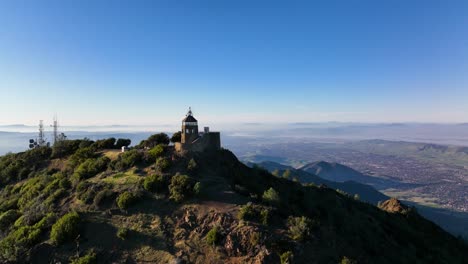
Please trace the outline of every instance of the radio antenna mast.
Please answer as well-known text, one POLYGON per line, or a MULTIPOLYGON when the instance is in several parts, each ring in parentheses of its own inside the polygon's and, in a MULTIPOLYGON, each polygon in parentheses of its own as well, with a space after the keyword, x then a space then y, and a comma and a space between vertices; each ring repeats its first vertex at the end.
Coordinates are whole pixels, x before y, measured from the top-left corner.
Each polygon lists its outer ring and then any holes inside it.
POLYGON ((39 125, 39 133, 38 142, 37 142, 39 146, 45 146, 46 143, 44 135, 44 129, 43 120, 40 120, 39 125))
POLYGON ((53 132, 54 142, 54 146, 58 141, 58 122, 57 115, 54 115, 53 123, 52 127, 53 125, 53 132))
POLYGON ((29 148, 33 149, 34 148, 46 146, 49 147, 50 145, 50 143, 46 142, 46 138, 45 137, 43 120, 40 120, 39 123, 39 131, 38 138, 35 139, 37 140, 31 139, 29 141, 29 148))

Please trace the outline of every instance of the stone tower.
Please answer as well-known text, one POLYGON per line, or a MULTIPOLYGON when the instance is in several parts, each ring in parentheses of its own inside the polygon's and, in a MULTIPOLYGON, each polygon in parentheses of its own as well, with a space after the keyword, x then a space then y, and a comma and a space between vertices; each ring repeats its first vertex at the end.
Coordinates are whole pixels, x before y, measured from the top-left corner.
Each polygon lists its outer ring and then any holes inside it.
POLYGON ((189 110, 185 117, 182 121, 182 128, 181 143, 184 144, 190 144, 199 137, 198 130, 198 122, 193 116, 193 114, 190 107, 189 110))
POLYGON ((175 142, 174 144, 175 150, 180 152, 187 151, 201 152, 206 151, 213 151, 220 150, 221 148, 220 132, 211 132, 208 127, 205 127, 204 132, 199 133, 198 128, 198 121, 194 118, 190 107, 185 117, 182 121, 181 138, 181 142, 175 142))

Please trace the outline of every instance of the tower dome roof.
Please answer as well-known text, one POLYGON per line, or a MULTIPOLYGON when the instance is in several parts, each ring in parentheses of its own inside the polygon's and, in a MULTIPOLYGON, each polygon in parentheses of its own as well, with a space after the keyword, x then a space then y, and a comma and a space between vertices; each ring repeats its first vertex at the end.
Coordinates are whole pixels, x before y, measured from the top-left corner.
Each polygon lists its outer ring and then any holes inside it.
POLYGON ((186 122, 197 122, 197 121, 193 116, 193 114, 190 107, 189 110, 186 115, 186 117, 181 121, 186 122))
POLYGON ((192 116, 188 116, 184 118, 183 121, 184 122, 197 122, 197 120, 192 116))

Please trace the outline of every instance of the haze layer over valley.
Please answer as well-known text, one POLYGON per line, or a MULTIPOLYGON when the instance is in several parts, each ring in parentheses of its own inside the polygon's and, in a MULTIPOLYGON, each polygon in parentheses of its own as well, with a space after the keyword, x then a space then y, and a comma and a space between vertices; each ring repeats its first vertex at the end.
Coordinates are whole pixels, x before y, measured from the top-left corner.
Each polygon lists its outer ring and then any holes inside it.
MULTIPOLYGON (((218 124, 222 133, 222 141, 224 146, 230 149, 243 160, 256 162, 261 161, 273 161, 298 168, 311 162, 324 161, 341 163, 372 177, 391 179, 395 184, 373 186, 385 194, 421 204, 467 212, 468 150, 468 124, 417 124, 413 123, 387 124, 374 124, 340 123, 310 123, 276 124, 251 123, 239 124, 218 124)), ((61 128, 70 139, 89 138, 93 140, 111 137, 118 137, 130 138, 134 144, 149 136, 152 131, 173 131, 177 129, 172 125, 146 126, 114 125, 110 126, 65 126, 61 128)), ((12 125, 0 127, 0 146, 0 155, 10 151, 15 152, 27 150, 27 140, 36 136, 37 126, 12 125)), ((47 132, 45 136, 51 138, 51 133, 47 132)))

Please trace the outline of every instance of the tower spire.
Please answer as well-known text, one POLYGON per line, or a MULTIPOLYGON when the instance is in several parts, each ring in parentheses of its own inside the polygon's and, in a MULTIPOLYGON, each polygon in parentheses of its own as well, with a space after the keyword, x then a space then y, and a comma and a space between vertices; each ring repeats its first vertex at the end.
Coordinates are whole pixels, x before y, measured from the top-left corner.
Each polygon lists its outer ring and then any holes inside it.
POLYGON ((193 114, 191 108, 190 106, 186 116, 192 116, 193 114))

